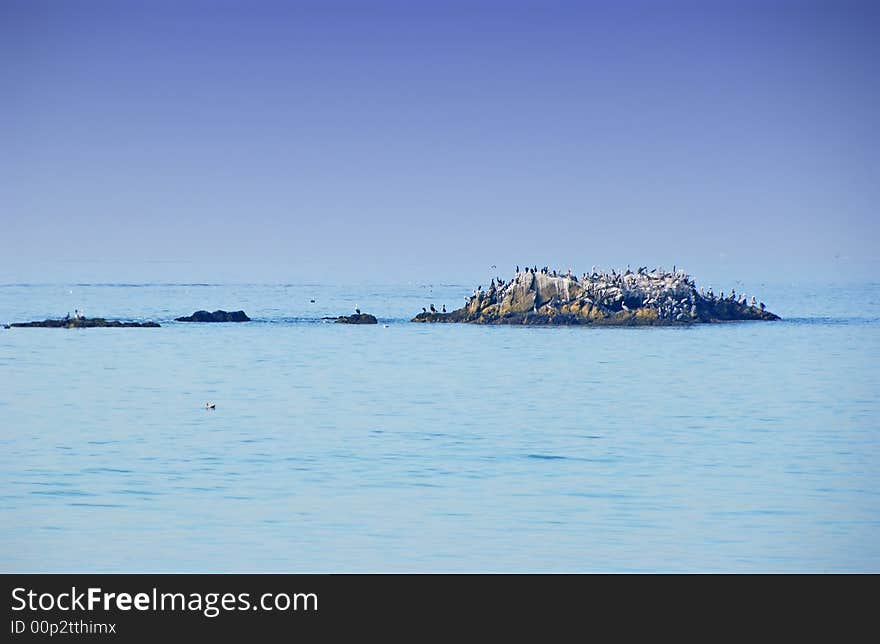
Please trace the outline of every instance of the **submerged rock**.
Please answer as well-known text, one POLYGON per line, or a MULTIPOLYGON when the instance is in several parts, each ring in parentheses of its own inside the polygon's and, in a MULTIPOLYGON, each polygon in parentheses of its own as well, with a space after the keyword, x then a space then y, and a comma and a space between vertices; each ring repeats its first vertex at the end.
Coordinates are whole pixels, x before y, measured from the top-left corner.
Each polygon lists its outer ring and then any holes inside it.
POLYGON ((57 328, 91 328, 100 327, 123 328, 136 328, 140 327, 157 328, 161 326, 155 322, 123 322, 116 320, 109 321, 103 318, 66 318, 57 320, 49 319, 48 320, 9 324, 6 328, 16 327, 57 328))
MULTIPOLYGON (((370 314, 362 313, 358 313, 350 316, 338 316, 335 320, 336 323, 349 324, 377 324, 377 318, 370 314)), ((326 318, 330 320, 334 318, 326 318)))
POLYGON ((175 321, 184 322, 243 322, 250 321, 250 319, 243 310, 230 312, 222 310, 218 310, 211 312, 200 310, 195 312, 191 316, 175 318, 175 321))
POLYGON ((448 313, 424 312, 413 318, 412 322, 458 322, 488 324, 642 326, 647 325, 679 325, 740 320, 779 320, 778 316, 768 311, 752 297, 751 302, 743 295, 737 296, 733 290, 728 297, 716 297, 710 288, 707 294, 697 290, 690 276, 681 271, 665 272, 659 269, 604 273, 593 271, 580 277, 569 274, 561 275, 554 271, 534 268, 519 272, 508 283, 495 278, 487 290, 480 288, 467 300, 463 308, 448 313))

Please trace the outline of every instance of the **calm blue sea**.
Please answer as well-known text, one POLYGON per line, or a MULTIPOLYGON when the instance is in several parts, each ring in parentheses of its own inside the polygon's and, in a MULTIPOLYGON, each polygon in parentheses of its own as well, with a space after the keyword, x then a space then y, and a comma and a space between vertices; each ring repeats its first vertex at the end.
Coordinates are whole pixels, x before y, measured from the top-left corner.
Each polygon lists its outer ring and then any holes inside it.
POLYGON ((329 285, 100 284, 0 285, 0 323, 41 319, 83 309, 88 316, 158 320, 162 329, 0 329, 0 571, 381 571, 880 571, 880 283, 829 286, 741 285, 736 291, 756 294, 785 321, 650 329, 522 328, 410 324, 406 320, 430 304, 457 308, 475 285, 409 284, 392 286, 329 285), (245 324, 195 325, 170 321, 198 309, 244 309, 255 321, 245 324), (319 317, 351 312, 356 306, 381 318, 377 327, 323 324, 319 317))

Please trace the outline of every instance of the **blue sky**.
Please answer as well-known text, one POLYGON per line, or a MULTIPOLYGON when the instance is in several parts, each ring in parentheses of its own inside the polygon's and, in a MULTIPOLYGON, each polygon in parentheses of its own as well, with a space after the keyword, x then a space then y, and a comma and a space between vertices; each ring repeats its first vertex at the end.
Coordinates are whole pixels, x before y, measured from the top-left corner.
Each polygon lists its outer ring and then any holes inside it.
POLYGON ((880 184, 880 9, 876 3, 828 2, 50 2, 0 2, 0 281, 66 281, 86 278, 154 281, 470 281, 494 264, 506 275, 518 263, 571 267, 677 264, 695 273, 747 278, 864 278, 877 269, 880 184))

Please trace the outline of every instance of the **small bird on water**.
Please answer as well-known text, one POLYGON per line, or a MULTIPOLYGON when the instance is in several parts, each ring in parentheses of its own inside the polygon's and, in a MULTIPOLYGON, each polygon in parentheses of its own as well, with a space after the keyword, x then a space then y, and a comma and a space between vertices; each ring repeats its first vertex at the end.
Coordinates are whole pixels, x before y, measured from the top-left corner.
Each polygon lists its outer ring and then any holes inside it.
POLYGON ((205 404, 205 408, 208 409, 215 409, 216 405, 212 402, 208 402, 205 404))

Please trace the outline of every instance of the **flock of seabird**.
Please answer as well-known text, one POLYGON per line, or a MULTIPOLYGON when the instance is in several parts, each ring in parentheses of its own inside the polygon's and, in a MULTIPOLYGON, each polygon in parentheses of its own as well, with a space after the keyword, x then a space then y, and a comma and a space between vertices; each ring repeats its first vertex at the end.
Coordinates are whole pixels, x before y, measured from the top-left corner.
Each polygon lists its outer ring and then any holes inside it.
POLYGON ((737 296, 734 289, 725 299, 723 291, 717 298, 711 288, 706 292, 696 290, 693 279, 675 266, 670 272, 660 267, 649 270, 646 265, 633 270, 629 266, 623 271, 612 270, 606 271, 593 266, 590 273, 584 273, 579 277, 569 269, 565 272, 545 266, 541 268, 516 266, 516 277, 505 282, 499 276, 491 280, 488 289, 484 291, 481 285, 474 289, 471 298, 465 298, 465 306, 479 309, 488 304, 499 303, 515 295, 515 289, 536 286, 543 295, 551 291, 553 296, 539 305, 556 311, 564 304, 575 302, 592 305, 611 312, 633 310, 639 308, 653 308, 660 320, 685 321, 695 319, 700 298, 709 302, 731 301, 741 305, 765 309, 763 302, 759 304, 753 295, 750 305, 746 295, 737 296))

